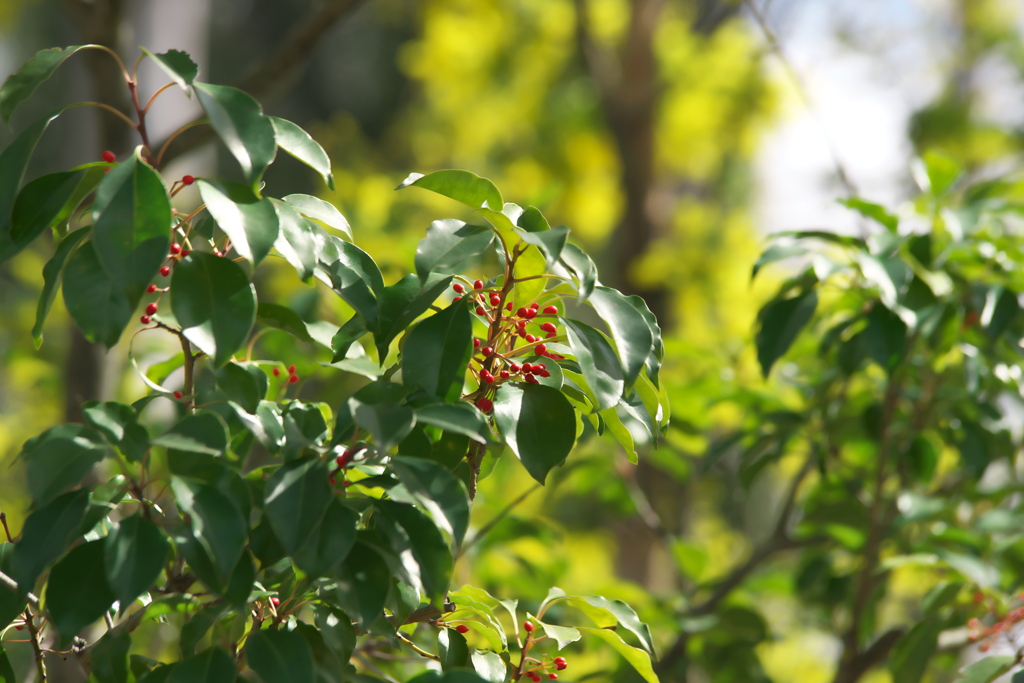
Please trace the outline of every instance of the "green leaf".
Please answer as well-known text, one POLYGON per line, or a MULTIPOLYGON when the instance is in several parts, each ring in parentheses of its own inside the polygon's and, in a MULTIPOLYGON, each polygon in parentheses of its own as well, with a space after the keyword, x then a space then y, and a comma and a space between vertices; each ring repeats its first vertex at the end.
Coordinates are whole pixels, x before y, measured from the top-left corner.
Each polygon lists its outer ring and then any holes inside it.
POLYGON ((9 658, 6 652, 2 646, 0 646, 0 683, 18 683, 15 677, 15 674, 9 658))
POLYGON ((32 331, 32 335, 37 349, 41 344, 43 339, 42 328, 56 295, 57 288, 62 280, 65 267, 69 258, 82 239, 90 233, 91 228, 81 228, 70 233, 61 240, 53 256, 43 267, 43 274, 44 282, 37 307, 36 319, 32 331))
POLYGON ((395 554, 405 563, 410 551, 418 567, 418 572, 424 592, 431 601, 438 600, 444 596, 449 586, 454 564, 451 552, 435 524, 423 513, 411 505, 404 505, 384 500, 374 501, 375 507, 387 518, 401 527, 402 533, 396 535, 394 526, 386 526, 379 522, 392 545, 395 554))
POLYGON ((240 164, 243 174, 251 184, 255 184, 275 157, 276 143, 274 127, 269 118, 264 115, 258 102, 246 93, 233 87, 194 82, 192 86, 202 107, 209 117, 212 128, 240 164))
POLYGON ((142 53, 149 57, 178 85, 190 96, 188 86, 192 84, 198 74, 199 68, 185 51, 171 50, 163 53, 155 54, 143 47, 141 49, 142 53))
POLYGON ((213 182, 200 179, 196 184, 207 209, 218 225, 229 237, 233 246, 239 254, 255 266, 266 257, 278 239, 280 228, 278 214, 271 200, 259 197, 255 191, 246 185, 224 181, 213 182))
POLYGON ((399 485, 390 489, 389 494, 393 500, 417 505, 431 515, 438 527, 452 536, 454 547, 460 546, 468 528, 470 513, 468 493, 462 481, 442 467, 424 459, 405 457, 396 457, 391 460, 391 466, 400 481, 399 485))
POLYGON ((627 298, 618 291, 598 285, 587 300, 609 327, 612 338, 616 345, 624 374, 625 390, 631 389, 652 350, 654 342, 653 336, 646 320, 627 298))
POLYGON ((471 663, 472 667, 476 673, 489 683, 505 683, 507 676, 507 666, 497 653, 488 651, 474 649, 471 655, 471 663))
POLYGON ((373 437, 380 451, 388 452, 404 439, 415 424, 415 415, 410 407, 383 402, 379 403, 365 403, 353 397, 349 399, 348 404, 356 424, 370 433, 373 437))
POLYGON ((82 437, 74 438, 54 438, 45 440, 34 448, 25 452, 23 456, 27 462, 27 471, 28 489, 34 503, 38 507, 46 504, 69 488, 81 484, 86 475, 109 453, 107 449, 82 437))
POLYGON ((425 282, 430 273, 436 271, 448 272, 452 268, 456 267, 466 260, 485 252, 494 241, 494 233, 488 227, 469 225, 462 221, 451 219, 433 221, 428 228, 425 237, 419 242, 415 257, 415 268, 421 282, 425 282))
POLYGON ((174 670, 166 680, 167 683, 229 683, 236 680, 237 673, 232 657, 218 646, 211 648, 184 660, 174 666, 174 670))
POLYGON ((97 204, 94 208, 93 243, 100 261, 106 271, 127 297, 130 307, 134 309, 166 258, 170 239, 170 228, 172 220, 170 200, 160 175, 141 158, 139 148, 132 157, 114 168, 104 179, 97 190, 97 204), (102 194, 110 199, 101 207, 98 200, 102 194))
POLYGON ((316 458, 288 462, 279 468, 267 482, 265 494, 265 512, 276 535, 287 553, 293 554, 309 541, 323 518, 333 497, 328 481, 329 474, 325 465, 316 458))
POLYGON ((1012 291, 998 286, 990 289, 986 295, 985 305, 979 320, 985 331, 986 336, 991 340, 995 340, 1005 332, 1021 310, 1017 295, 1012 291))
POLYGON ((186 337, 214 360, 215 367, 223 366, 247 339, 255 321, 256 305, 255 289, 240 266, 230 260, 199 252, 194 252, 179 263, 172 278, 172 310, 186 337))
POLYGON ((461 396, 467 366, 473 353, 472 319, 466 305, 452 305, 418 323, 407 335, 403 348, 402 359, 402 382, 408 386, 418 386, 428 393, 448 401, 454 401, 461 396))
POLYGON ((491 431, 484 416, 474 407, 463 401, 452 403, 443 403, 433 404, 417 407, 415 411, 416 422, 434 426, 448 432, 465 435, 479 443, 485 443, 491 440, 491 431))
POLYGON ((267 382, 262 370, 253 365, 247 364, 245 366, 230 362, 216 372, 217 387, 229 398, 250 414, 255 414, 264 396, 267 382), (257 374, 263 377, 262 386, 257 374))
POLYGON ((141 594, 150 588, 160 574, 170 549, 168 541, 157 525, 139 513, 125 519, 103 540, 106 544, 104 555, 106 576, 120 604, 122 612, 141 594))
POLYGON ((18 194, 11 210, 9 240, 0 254, 0 261, 7 259, 21 251, 49 228, 55 225, 64 212, 65 207, 82 183, 86 173, 82 171, 69 171, 45 175, 35 179, 25 185, 18 194))
POLYGON ((956 679, 958 683, 990 683, 1011 669, 1015 663, 1015 657, 1008 655, 993 655, 976 662, 960 670, 960 678, 956 679))
POLYGON ((328 226, 341 232, 351 240, 352 238, 351 228, 347 220, 333 204, 313 196, 305 194, 292 194, 284 197, 284 201, 302 215, 322 222, 328 226))
POLYGON ((447 628, 441 628, 438 632, 438 653, 442 670, 447 671, 465 667, 469 661, 469 649, 465 637, 455 629, 447 628))
POLYGON ((911 168, 913 177, 922 191, 927 193, 934 197, 939 197, 945 194, 959 178, 964 171, 958 162, 946 153, 935 150, 929 150, 913 163, 911 168))
POLYGON ((274 629, 254 631, 250 634, 245 647, 245 654, 248 665, 260 678, 264 683, 315 683, 314 666, 312 651, 304 638, 299 633, 274 629))
POLYGON ((494 417, 500 433, 534 479, 543 484, 549 471, 564 462, 575 442, 576 432, 576 418, 574 409, 560 391, 547 386, 523 384, 519 385, 503 384, 498 390, 494 402, 494 417))
POLYGON ((63 110, 58 110, 36 121, 19 134, 0 154, 0 264, 16 253, 11 238, 11 216, 16 197, 31 156, 42 134, 51 122, 61 114, 63 110))
POLYGON ((866 201, 857 197, 852 197, 844 200, 839 200, 840 204, 857 212, 867 218, 875 221, 893 233, 897 233, 899 220, 896 216, 890 213, 882 206, 878 204, 866 201))
MULTIPOLYGON (((26 606, 26 600, 15 591, 11 590, 5 585, 0 585, 0 629, 1 631, 23 612, 26 606)), ((0 571, 14 579, 12 565, 15 547, 14 543, 2 542, 0 546, 0 571)))
MULTIPOLYGON (((201 412, 193 415, 187 415, 166 432, 152 440, 153 444, 181 451, 218 456, 222 455, 227 447, 228 437, 226 426, 219 416, 210 412, 201 412)), ((181 474, 180 470, 175 473, 181 474)))
MULTIPOLYGON (((515 265, 515 277, 521 281, 516 283, 513 290, 514 306, 527 306, 537 298, 544 291, 547 281, 539 276, 544 274, 548 268, 546 258, 538 246, 530 245, 519 255, 515 265)), ((502 242, 504 249, 509 252, 524 240, 524 235, 529 235, 514 223, 522 215, 522 208, 509 202, 499 209, 492 210, 485 207, 477 210, 492 225, 502 242)))
POLYGON ((386 562, 372 546, 358 541, 338 571, 337 602, 364 632, 382 614, 390 586, 390 571, 386 562))
POLYGON ((355 543, 357 519, 356 514, 333 498, 317 526, 307 542, 295 555, 296 564, 310 576, 324 576, 332 572, 347 556, 355 543))
POLYGON ((260 324, 287 332, 302 341, 309 343, 315 342, 305 322, 293 309, 282 305, 264 302, 259 302, 255 321, 260 324))
POLYGON ((37 579, 51 562, 57 559, 78 535, 89 500, 89 493, 84 490, 76 490, 58 497, 45 506, 37 509, 29 515, 22 528, 22 534, 15 546, 14 555, 11 559, 11 575, 18 583, 23 594, 33 589, 37 579))
POLYGON ((0 90, 0 116, 8 124, 16 108, 29 98, 40 84, 47 80, 60 65, 69 57, 85 47, 92 47, 85 45, 78 45, 65 48, 52 48, 39 51, 6 79, 0 90))
POLYGON ((650 656, 642 650, 633 647, 624 642, 621 637, 614 631, 605 629, 578 627, 578 631, 597 637, 610 645, 626 659, 647 683, 659 683, 659 680, 652 667, 650 656))
MULTIPOLYGON (((550 269, 559 259, 567 241, 569 230, 566 226, 559 226, 540 232, 521 231, 520 236, 523 241, 537 247, 544 256, 546 269, 550 269)), ((523 217, 520 216, 520 223, 523 217)))
POLYGON ((752 268, 751 279, 753 280, 761 269, 765 266, 778 261, 806 254, 808 250, 799 244, 771 244, 760 256, 752 268))
POLYGON ((654 387, 659 387, 658 377, 664 355, 664 346, 661 329, 655 316, 650 310, 643 298, 636 295, 630 295, 627 300, 641 315, 647 323, 652 336, 652 349, 644 363, 648 378, 654 387))
POLYGON ((232 573, 241 557, 247 536, 248 523, 232 500, 214 486, 171 476, 171 487, 178 507, 191 517, 191 528, 196 540, 209 557, 217 580, 216 586, 227 586, 232 573))
POLYGON ((625 602, 618 600, 609 600, 600 596, 568 596, 567 602, 593 620, 599 626, 618 624, 635 635, 648 654, 654 655, 654 649, 653 640, 648 626, 640 620, 635 611, 625 602))
POLYGON ((811 320, 817 305, 817 294, 811 289, 789 299, 775 299, 764 306, 758 314, 758 328, 755 338, 759 362, 762 369, 763 377, 767 377, 774 363, 786 353, 802 329, 811 320))
POLYGON ((133 462, 139 462, 149 446, 149 432, 137 422, 137 415, 132 407, 114 402, 88 402, 83 405, 83 416, 86 422, 98 432, 111 444, 116 446, 133 462))
POLYGON ((604 410, 612 407, 618 403, 623 393, 624 384, 622 367, 613 347, 598 330, 577 321, 561 319, 565 326, 570 346, 579 364, 588 385, 597 400, 599 410, 604 410))
POLYGON ((378 329, 379 307, 377 299, 378 294, 384 289, 383 278, 378 267, 370 256, 351 243, 342 242, 338 253, 339 259, 326 265, 333 289, 364 318, 367 328, 374 330, 378 329))
POLYGON ((451 169, 438 171, 425 175, 412 172, 396 189, 412 186, 423 188, 456 200, 474 209, 486 206, 493 210, 500 211, 503 201, 500 193, 495 185, 489 180, 468 171, 451 169))
POLYGON ((322 230, 284 202, 271 198, 270 200, 275 209, 280 229, 274 247, 296 270, 302 280, 306 281, 314 274, 317 263, 317 231, 322 230))
POLYGON ((63 297, 70 316, 88 340, 111 348, 116 344, 132 316, 133 309, 120 284, 111 277, 102 266, 94 243, 90 242, 83 245, 71 255, 65 268, 63 288, 63 297))
POLYGON ((919 683, 937 646, 938 635, 941 630, 939 622, 933 619, 916 623, 896 644, 889 659, 889 667, 894 680, 903 683, 919 683))
POLYGON ((379 363, 384 364, 390 344, 399 334, 403 332, 421 315, 427 311, 437 298, 445 292, 451 283, 452 277, 433 276, 421 287, 419 280, 415 275, 409 274, 393 285, 383 288, 378 295, 379 308, 377 325, 374 331, 376 347, 379 355, 379 363))
POLYGON ((291 121, 276 117, 269 117, 274 127, 276 142, 279 147, 295 158, 319 173, 331 190, 335 189, 330 160, 322 146, 317 142, 303 129, 291 121))
POLYGON ((106 579, 104 559, 104 540, 96 540, 77 546, 50 571, 46 591, 46 605, 52 622, 60 634, 62 643, 66 643, 82 629, 101 618, 117 597, 106 579))
POLYGON ((129 661, 129 652, 131 645, 131 636, 125 631, 108 631, 95 644, 90 651, 91 670, 92 676, 97 683, 129 683, 130 678, 129 661))
POLYGON ((360 315, 355 315, 340 327, 338 331, 332 339, 331 346, 333 352, 332 363, 337 363, 345 359, 352 344, 365 335, 369 331, 364 317, 360 315))
POLYGON ((570 271, 577 281, 577 290, 580 300, 587 300, 597 284, 597 269, 592 259, 578 247, 568 242, 563 249, 560 256, 560 263, 570 271))

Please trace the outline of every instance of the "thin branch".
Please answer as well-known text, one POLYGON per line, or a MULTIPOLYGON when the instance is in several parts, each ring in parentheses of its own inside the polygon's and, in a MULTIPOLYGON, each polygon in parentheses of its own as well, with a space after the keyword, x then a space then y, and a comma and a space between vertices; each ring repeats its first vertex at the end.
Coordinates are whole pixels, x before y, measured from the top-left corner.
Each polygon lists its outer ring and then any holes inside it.
POLYGON ((30 609, 26 609, 24 617, 25 624, 30 636, 39 683, 44 683, 47 679, 47 675, 43 652, 40 643, 39 630, 35 623, 30 609))
POLYGON ((457 556, 461 557, 466 551, 487 534, 490 530, 511 513, 511 511, 533 493, 542 487, 540 484, 534 484, 531 488, 525 491, 507 505, 500 511, 486 524, 467 541, 462 545, 457 556))
MULTIPOLYGON (((0 585, 13 592, 18 593, 19 589, 17 582, 5 573, 0 570, 0 585)), ((26 593, 27 602, 33 607, 38 609, 40 604, 39 598, 31 592, 26 593)))

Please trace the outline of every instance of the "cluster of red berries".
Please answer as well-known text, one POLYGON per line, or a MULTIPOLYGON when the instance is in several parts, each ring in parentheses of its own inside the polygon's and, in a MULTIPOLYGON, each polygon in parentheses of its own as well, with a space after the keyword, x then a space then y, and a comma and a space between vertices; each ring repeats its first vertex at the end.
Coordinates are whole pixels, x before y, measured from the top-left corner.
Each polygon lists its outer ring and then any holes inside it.
MULTIPOLYGON (((1024 620, 1024 604, 1010 611, 990 625, 983 626, 978 618, 972 618, 966 624, 971 630, 967 638, 972 642, 983 641, 979 646, 980 652, 988 652, 997 637, 1008 634, 1013 627, 1024 620)), ((1024 592, 1017 596, 1024 600, 1024 592)), ((975 595, 975 603, 980 602, 975 595)))
MULTIPOLYGON (((299 380, 296 370, 296 366, 292 364, 287 367, 288 375, 288 382, 291 384, 296 384, 299 380)), ((274 377, 280 377, 281 373, 280 369, 274 366, 272 373, 274 377)))
MULTIPOLYGON (((535 667, 523 672, 525 676, 535 683, 539 683, 542 679, 542 674, 546 674, 548 679, 553 680, 559 679, 557 673, 548 670, 553 666, 557 671, 561 671, 567 668, 567 663, 564 657, 557 656, 549 664, 546 657, 535 667)), ((535 628, 534 624, 529 621, 525 621, 522 626, 528 634, 532 634, 535 628)), ((533 636, 528 636, 529 641, 533 636)))
MULTIPOLYGON (((331 485, 335 485, 337 481, 336 476, 343 470, 352 464, 356 459, 365 460, 371 453, 369 445, 362 445, 354 448, 346 449, 339 455, 335 459, 335 468, 331 473, 329 481, 331 485)), ((347 487, 351 485, 351 481, 346 480, 342 482, 342 486, 347 487)))

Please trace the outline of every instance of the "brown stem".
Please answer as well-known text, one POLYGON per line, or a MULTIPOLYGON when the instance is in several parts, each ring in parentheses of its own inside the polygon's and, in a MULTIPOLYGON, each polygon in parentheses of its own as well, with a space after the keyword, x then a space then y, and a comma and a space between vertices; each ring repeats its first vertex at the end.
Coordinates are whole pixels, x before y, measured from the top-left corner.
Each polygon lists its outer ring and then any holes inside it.
POLYGON ((46 682, 47 676, 44 655, 41 648, 38 627, 34 624, 33 616, 30 609, 26 609, 24 617, 25 623, 29 632, 39 683, 46 682))
POLYGON ((477 490, 477 484, 483 456, 485 451, 484 444, 475 443, 471 445, 466 457, 470 472, 470 476, 468 488, 469 499, 474 501, 477 490))
POLYGON ((5 512, 0 512, 0 524, 2 524, 8 543, 15 543, 9 529, 5 512))
POLYGON ((186 401, 186 408, 189 413, 195 413, 194 378, 194 372, 195 358, 192 353, 190 342, 182 333, 178 332, 178 336, 183 350, 184 366, 184 382, 183 391, 186 401))
POLYGON ((148 136, 145 119, 146 113, 146 109, 141 106, 138 95, 137 84, 135 80, 129 80, 128 85, 131 95, 132 104, 135 109, 138 118, 138 122, 135 126, 142 140, 145 152, 145 155, 152 165, 153 162, 152 149, 148 136))

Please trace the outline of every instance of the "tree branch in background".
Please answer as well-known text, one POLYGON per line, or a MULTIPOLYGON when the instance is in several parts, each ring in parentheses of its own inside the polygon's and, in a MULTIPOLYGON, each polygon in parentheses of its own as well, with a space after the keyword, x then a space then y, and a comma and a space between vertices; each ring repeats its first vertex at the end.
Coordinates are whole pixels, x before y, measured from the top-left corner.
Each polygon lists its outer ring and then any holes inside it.
MULTIPOLYGON (((241 79, 237 87, 255 97, 260 97, 278 85, 291 71, 304 62, 325 34, 337 23, 350 15, 362 4, 363 0, 330 0, 295 28, 279 47, 241 79)), ((162 163, 167 163, 180 156, 199 147, 213 139, 213 130, 207 126, 195 127, 199 120, 184 125, 190 129, 175 139, 175 144, 169 147, 163 155, 162 163)), ((163 149, 169 143, 169 139, 156 145, 156 149, 163 149)))

